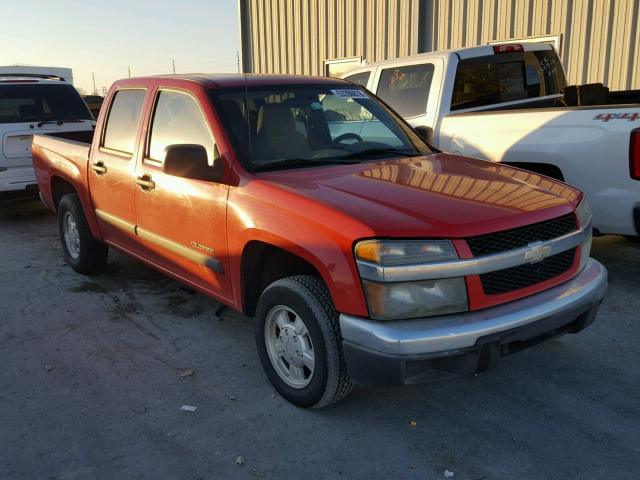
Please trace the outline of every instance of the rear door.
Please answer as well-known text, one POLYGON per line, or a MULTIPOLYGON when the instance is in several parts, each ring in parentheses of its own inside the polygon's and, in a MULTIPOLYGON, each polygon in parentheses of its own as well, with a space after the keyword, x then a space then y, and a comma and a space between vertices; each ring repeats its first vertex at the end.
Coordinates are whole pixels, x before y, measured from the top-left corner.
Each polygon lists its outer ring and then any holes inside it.
POLYGON ((35 81, 12 81, 0 81, 0 168, 25 167, 32 165, 31 146, 33 134, 40 134, 58 131, 88 130, 92 128, 92 117, 77 91, 70 85, 63 82, 49 83, 35 81))
POLYGON ((98 147, 92 150, 89 168, 89 181, 92 199, 99 224, 105 240, 133 253, 138 249, 135 234, 134 173, 139 150, 138 140, 142 126, 141 120, 147 91, 144 87, 127 87, 117 90, 111 98, 106 120, 103 124, 98 147))
POLYGON ((145 153, 136 171, 135 200, 137 216, 137 233, 148 254, 147 258, 157 265, 186 281, 194 284, 223 299, 230 300, 232 296, 227 259, 226 216, 228 185, 211 181, 197 180, 168 175, 163 172, 164 151, 167 146, 181 144, 204 145, 211 165, 214 157, 215 141, 206 116, 212 118, 211 106, 203 91, 199 99, 194 93, 174 88, 159 88, 155 95, 154 104, 149 126, 145 153))

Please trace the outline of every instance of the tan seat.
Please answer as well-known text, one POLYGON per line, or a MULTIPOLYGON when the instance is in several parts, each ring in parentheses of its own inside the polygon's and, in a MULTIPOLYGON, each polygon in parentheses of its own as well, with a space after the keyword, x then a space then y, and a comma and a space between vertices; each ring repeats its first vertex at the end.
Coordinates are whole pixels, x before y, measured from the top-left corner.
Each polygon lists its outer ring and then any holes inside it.
POLYGON ((290 109, 280 104, 267 104, 260 107, 257 123, 257 136, 253 150, 254 158, 258 163, 277 159, 296 158, 306 158, 311 156, 311 150, 306 137, 297 131, 294 117, 290 109))

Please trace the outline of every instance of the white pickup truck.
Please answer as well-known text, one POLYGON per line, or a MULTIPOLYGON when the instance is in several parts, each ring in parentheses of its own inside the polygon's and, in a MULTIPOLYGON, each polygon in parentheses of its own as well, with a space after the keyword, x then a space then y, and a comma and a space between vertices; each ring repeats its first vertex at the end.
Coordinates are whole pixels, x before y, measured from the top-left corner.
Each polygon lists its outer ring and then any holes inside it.
POLYGON ((0 73, 0 195, 4 192, 37 191, 37 184, 32 162, 31 148, 33 135, 37 134, 91 130, 95 123, 91 113, 77 90, 68 82, 56 75, 47 76, 41 73, 32 73, 28 72, 0 73))
MULTIPOLYGON (((344 78, 366 87, 394 109, 441 150, 513 165, 562 180, 584 191, 592 208, 596 233, 640 237, 640 91, 611 92, 601 84, 568 86, 562 66, 554 49, 548 44, 527 43, 476 47, 431 53, 365 65, 345 74, 344 78)), ((362 125, 353 125, 353 133, 357 134, 362 125)))

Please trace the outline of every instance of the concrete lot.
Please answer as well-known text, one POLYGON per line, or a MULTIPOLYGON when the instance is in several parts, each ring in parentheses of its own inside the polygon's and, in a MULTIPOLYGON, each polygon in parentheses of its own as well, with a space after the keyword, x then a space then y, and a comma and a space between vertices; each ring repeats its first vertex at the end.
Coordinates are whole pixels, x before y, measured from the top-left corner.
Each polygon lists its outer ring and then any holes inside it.
POLYGON ((610 292, 594 325, 580 334, 561 338, 506 359, 495 369, 481 376, 399 388, 357 389, 342 403, 318 412, 294 408, 275 394, 263 373, 254 348, 252 321, 226 309, 216 318, 217 303, 174 282, 113 250, 107 272, 89 279, 74 272, 62 261, 55 218, 35 202, 4 202, 0 207, 0 460, 0 479, 118 479, 335 478, 358 479, 378 478, 439 479, 447 468, 457 479, 632 479, 640 472, 640 245, 615 236, 594 241, 594 256, 604 262, 610 273, 610 292), (194 413, 178 410, 183 403, 199 407, 194 413), (237 456, 244 456, 244 465, 235 464, 237 456))

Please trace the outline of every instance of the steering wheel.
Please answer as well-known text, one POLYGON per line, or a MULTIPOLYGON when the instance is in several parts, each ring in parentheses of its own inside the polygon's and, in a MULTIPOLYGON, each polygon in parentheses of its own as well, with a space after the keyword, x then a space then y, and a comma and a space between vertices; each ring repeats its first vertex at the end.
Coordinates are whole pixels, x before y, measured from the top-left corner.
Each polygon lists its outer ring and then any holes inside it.
POLYGON ((359 135, 352 132, 347 132, 337 137, 332 141, 332 145, 336 145, 341 143, 344 140, 349 139, 353 139, 357 141, 357 142, 361 142, 364 140, 359 135))

